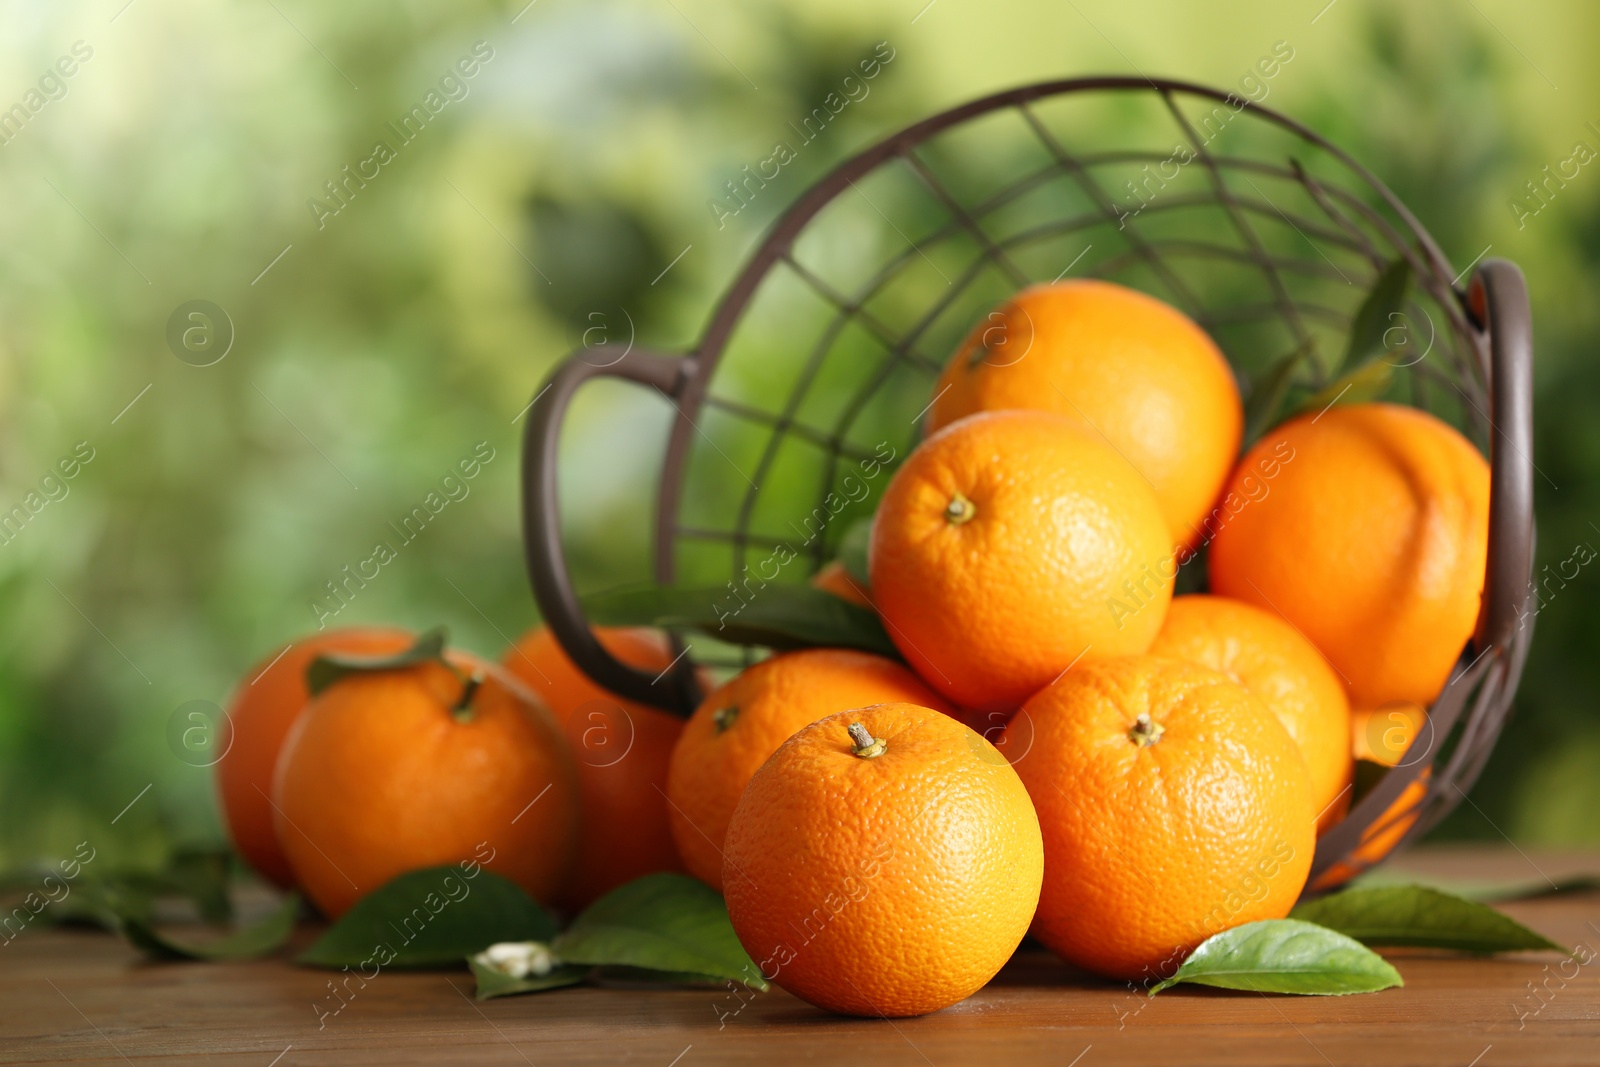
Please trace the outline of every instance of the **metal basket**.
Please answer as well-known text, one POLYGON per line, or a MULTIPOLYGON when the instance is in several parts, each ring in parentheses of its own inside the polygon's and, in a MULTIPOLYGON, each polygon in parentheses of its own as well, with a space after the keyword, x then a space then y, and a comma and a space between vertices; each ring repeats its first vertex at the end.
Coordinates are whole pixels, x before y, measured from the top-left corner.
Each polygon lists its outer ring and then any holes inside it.
MULTIPOLYGON (((537 397, 528 426, 523 467, 526 552, 535 596, 547 624, 583 671, 618 695, 687 715, 700 696, 690 655, 658 679, 617 662, 591 636, 567 568, 557 503, 557 447, 568 404, 585 381, 610 376, 652 387, 677 409, 665 447, 653 534, 655 579, 663 583, 735 583, 785 545, 794 555, 783 578, 800 580, 828 559, 848 518, 868 515, 889 476, 866 479, 859 461, 913 447, 934 378, 974 321, 1023 285, 1072 275, 1115 279, 1172 302, 1208 330, 1229 357, 1247 395, 1277 358, 1308 344, 1319 354, 1298 372, 1309 387, 1323 386, 1370 283, 1398 256, 1408 260, 1414 280, 1405 310, 1396 391, 1462 429, 1490 458, 1492 480, 1487 572, 1480 623, 1422 731, 1400 762, 1319 842, 1311 878, 1352 857, 1362 835, 1416 814, 1405 838, 1426 832, 1460 800, 1479 774, 1509 710, 1532 633, 1526 618, 1533 550, 1530 320, 1525 283, 1514 264, 1493 258, 1477 265, 1466 290, 1431 236, 1383 184, 1338 148, 1282 115, 1229 94, 1180 82, 1099 77, 1037 84, 979 99, 919 122, 848 160, 806 191, 778 220, 720 302, 694 351, 670 356, 612 344, 586 348, 559 365, 537 397), (1418 807, 1389 811, 1404 790, 1431 767, 1418 807)), ((728 208, 764 193, 765 164, 729 186, 728 208)))

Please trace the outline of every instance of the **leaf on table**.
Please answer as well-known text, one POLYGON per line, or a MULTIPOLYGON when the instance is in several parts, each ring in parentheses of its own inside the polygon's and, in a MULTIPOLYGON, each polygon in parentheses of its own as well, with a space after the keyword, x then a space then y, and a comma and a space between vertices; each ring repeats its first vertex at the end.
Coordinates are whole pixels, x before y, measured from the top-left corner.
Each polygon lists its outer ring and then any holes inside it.
POLYGON ((222 924, 234 918, 230 891, 232 870, 230 853, 223 849, 188 849, 175 852, 162 876, 173 891, 191 900, 205 923, 222 924))
POLYGON ((514 976, 468 956, 467 962, 476 980, 476 999, 483 1000, 504 996, 538 992, 575 985, 583 981, 590 969, 582 966, 559 965, 543 975, 514 976))
POLYGON ((767 984, 735 935, 722 897, 703 883, 681 874, 661 873, 646 876, 610 892, 589 906, 550 946, 563 963, 628 967, 708 978, 741 980, 753 988, 765 989, 767 984))
POLYGON ((1410 263, 1402 256, 1389 263, 1376 279, 1352 320, 1340 373, 1345 374, 1396 346, 1389 343, 1388 335, 1403 319, 1403 307, 1411 275, 1410 263))
POLYGON ((1589 875, 1581 874, 1545 881, 1496 886, 1482 889, 1470 894, 1473 898, 1488 902, 1507 902, 1539 899, 1600 891, 1600 875, 1589 875))
POLYGON ((360 655, 347 653, 325 652, 313 659, 306 671, 308 689, 312 695, 318 694, 344 677, 354 674, 398 670, 428 661, 442 661, 444 648, 447 640, 447 630, 441 626, 422 634, 411 647, 398 653, 379 655, 360 655))
POLYGON ((480 869, 472 877, 453 864, 405 873, 361 899, 296 960, 301 963, 335 968, 371 964, 387 967, 423 967, 452 965, 492 944, 507 941, 550 941, 557 929, 554 920, 518 886, 493 872, 480 869))
POLYGON ((1230 989, 1304 995, 1342 995, 1375 991, 1404 984, 1396 969, 1359 942, 1339 932, 1294 918, 1251 922, 1210 937, 1194 950, 1174 975, 1151 988, 1151 996, 1175 984, 1189 982, 1230 989))
POLYGON ((725 586, 697 589, 651 586, 613 591, 584 598, 583 606, 591 621, 599 625, 697 629, 711 637, 734 644, 754 645, 781 650, 821 646, 859 649, 896 659, 900 656, 875 612, 807 585, 760 585, 754 580, 742 599, 725 586))
POLYGON ((254 924, 228 936, 198 944, 174 939, 159 933, 142 917, 131 914, 117 916, 117 926, 125 938, 141 950, 156 958, 219 961, 253 959, 273 953, 285 943, 293 929, 300 902, 298 894, 290 893, 272 914, 254 924))
POLYGON ((1354 887, 1301 903, 1291 913, 1290 917, 1334 929, 1367 945, 1439 948, 1480 955, 1523 950, 1561 950, 1560 946, 1485 904, 1423 885, 1395 885, 1368 887, 1354 887))
POLYGON ((841 539, 836 557, 850 577, 865 587, 869 584, 868 561, 872 522, 872 517, 865 517, 854 521, 847 527, 841 539))
POLYGON ((731 980, 720 976, 684 971, 667 971, 618 965, 594 968, 592 976, 595 983, 602 986, 630 987, 670 985, 675 986, 693 986, 706 985, 722 987, 731 980))

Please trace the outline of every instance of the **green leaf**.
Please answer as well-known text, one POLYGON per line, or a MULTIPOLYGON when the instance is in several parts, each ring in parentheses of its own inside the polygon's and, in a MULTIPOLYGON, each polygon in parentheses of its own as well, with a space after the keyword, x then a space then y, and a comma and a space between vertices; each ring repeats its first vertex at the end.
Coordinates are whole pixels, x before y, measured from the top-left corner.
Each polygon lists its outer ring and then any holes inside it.
POLYGON ((1409 262, 1403 256, 1390 263, 1376 278, 1372 288, 1353 317, 1340 373, 1346 373, 1388 350, 1386 335, 1402 311, 1411 273, 1409 262))
POLYGON ((229 892, 231 879, 231 858, 227 851, 219 849, 190 849, 176 851, 163 874, 173 890, 193 901, 203 920, 208 923, 223 924, 233 919, 233 909, 229 892))
POLYGON ((1378 785, 1391 768, 1379 762, 1358 757, 1354 762, 1352 778, 1352 792, 1350 804, 1353 809, 1374 788, 1378 785))
POLYGON ((147 893, 128 890, 121 882, 85 875, 66 898, 44 910, 40 919, 60 924, 93 925, 115 933, 121 931, 123 919, 132 919, 148 924, 154 922, 155 899, 147 893))
POLYGON ((657 986, 661 985, 688 986, 706 985, 723 986, 730 980, 719 976, 687 972, 669 971, 616 965, 596 968, 593 977, 597 985, 612 985, 620 987, 634 987, 644 985, 657 986))
POLYGON ((599 625, 697 629, 720 641, 783 650, 821 646, 859 649, 898 659, 899 655, 876 613, 807 585, 762 585, 754 578, 736 595, 728 586, 696 589, 651 586, 620 590, 584 598, 583 605, 591 621, 599 625))
POLYGON ((469 957, 467 962, 476 980, 476 999, 483 1000, 504 996, 544 991, 578 984, 584 980, 588 971, 587 967, 568 965, 557 966, 546 975, 517 978, 491 967, 486 966, 469 957))
POLYGON ((1299 904, 1290 914, 1294 918, 1328 927, 1368 945, 1440 948, 1474 954, 1527 950, 1561 950, 1560 946, 1485 904, 1420 884, 1371 887, 1353 887, 1299 904))
POLYGON ((1576 874, 1554 880, 1491 886, 1479 889, 1468 895, 1476 899, 1492 902, 1505 902, 1551 898, 1600 891, 1600 875, 1576 874))
POLYGON ((447 629, 441 626, 422 634, 411 647, 399 653, 384 655, 359 655, 329 652, 317 656, 307 668, 306 679, 310 693, 315 696, 344 677, 353 674, 398 670, 431 660, 444 662, 443 653, 447 638, 447 629))
POLYGON ((836 557, 851 577, 864 586, 869 585, 868 561, 872 524, 872 517, 854 520, 846 529, 841 539, 836 557))
POLYGON ((1371 401, 1382 396, 1393 380, 1394 366, 1386 361, 1378 360, 1366 364, 1340 377, 1307 399, 1295 409, 1295 414, 1315 411, 1319 413, 1336 404, 1351 404, 1371 401))
POLYGON ((500 941, 550 941, 557 929, 553 919, 519 887, 503 877, 482 869, 470 876, 459 866, 441 866, 403 874, 361 899, 297 959, 300 963, 336 968, 374 963, 395 967, 423 967, 458 964, 461 959, 500 941))
POLYGON ((646 876, 612 891, 593 903, 552 944, 553 951, 565 963, 630 967, 713 978, 741 980, 756 988, 766 989, 766 983, 734 933, 722 897, 702 882, 680 874, 662 873, 646 876))
POLYGON ((0 914, 21 903, 30 892, 51 897, 49 878, 66 887, 65 891, 47 907, 37 912, 37 921, 49 923, 89 923, 117 931, 120 918, 130 916, 150 924, 157 901, 179 896, 192 903, 204 923, 225 927, 234 916, 229 892, 232 870, 232 854, 223 848, 178 848, 161 868, 107 869, 104 864, 79 866, 74 874, 66 875, 67 861, 56 864, 35 864, 0 875, 0 914))
POLYGON ((1276 417, 1283 404, 1300 363, 1315 351, 1315 342, 1309 339, 1293 351, 1277 360, 1254 384, 1245 407, 1245 444, 1253 442, 1276 422, 1276 417))
POLYGON ((223 938, 198 944, 175 940, 159 933, 143 918, 133 914, 117 915, 117 924, 120 931, 132 944, 153 957, 164 959, 182 959, 214 961, 254 959, 274 952, 286 942, 293 929, 300 902, 298 894, 290 893, 274 913, 255 924, 223 938))
POLYGON ((1212 936, 1197 947, 1173 976, 1151 988, 1151 996, 1177 983, 1190 982, 1224 988, 1305 995, 1341 995, 1375 991, 1405 984, 1394 967, 1357 941, 1337 931, 1295 919, 1254 921, 1212 936))

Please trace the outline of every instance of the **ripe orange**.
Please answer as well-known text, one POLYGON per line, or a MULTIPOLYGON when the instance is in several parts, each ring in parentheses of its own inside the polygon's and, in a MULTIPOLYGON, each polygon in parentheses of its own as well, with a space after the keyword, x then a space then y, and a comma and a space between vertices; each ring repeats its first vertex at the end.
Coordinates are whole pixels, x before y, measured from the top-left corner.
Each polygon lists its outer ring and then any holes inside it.
POLYGON ((1238 470, 1250 473, 1257 460, 1270 455, 1280 463, 1276 477, 1261 481, 1236 512, 1225 516, 1210 548, 1209 567, 1211 591, 1253 603, 1282 615, 1314 643, 1347 682, 1351 703, 1374 707, 1397 699, 1427 705, 1443 687, 1477 621, 1486 560, 1489 471, 1483 458, 1456 430, 1420 410, 1389 404, 1355 404, 1292 420, 1268 433, 1243 460, 1238 470))
POLYGON ((294 885, 293 875, 274 830, 271 797, 274 770, 284 741, 310 698, 304 674, 314 657, 328 650, 359 655, 382 655, 407 649, 416 638, 404 630, 384 628, 351 628, 325 631, 299 640, 252 667, 241 679, 226 712, 233 740, 216 765, 216 783, 224 820, 237 851, 259 874, 284 889, 294 885))
MULTIPOLYGON (((584 831, 571 878, 557 899, 562 906, 576 911, 616 887, 652 872, 684 870, 673 843, 664 793, 672 750, 685 722, 661 710, 611 695, 575 666, 549 630, 541 625, 527 633, 502 657, 502 665, 545 701, 559 722, 576 759, 584 831)), ((664 634, 643 628, 596 628, 596 637, 609 652, 628 665, 654 672, 664 671, 674 658, 664 634)))
POLYGON ((1148 295, 1102 280, 1074 280, 1027 288, 979 323, 954 355, 934 388, 936 395, 926 424, 929 433, 977 411, 1017 408, 1050 410, 1085 421, 1151 483, 1174 542, 1191 546, 1201 538, 1200 521, 1216 499, 1238 453, 1243 422, 1239 392, 1229 364, 1207 334, 1178 310, 1148 295))
POLYGON ((991 979, 1021 942, 1039 899, 1043 862, 1039 823, 1021 780, 995 749, 971 731, 938 711, 896 702, 831 715, 794 735, 758 771, 740 801, 727 837, 724 883, 733 928, 765 977, 813 1005, 852 1015, 895 1017, 935 1012, 973 994, 991 979))
POLYGON ((1011 758, 1037 809, 1044 837, 1045 879, 1032 931, 1049 949, 1076 965, 1109 977, 1154 982, 1170 976, 1188 952, 1210 935, 1248 922, 1286 916, 1303 887, 1315 846, 1308 771, 1292 737, 1256 697, 1223 675, 1183 661, 1136 655, 1078 666, 1030 700, 1006 730, 1010 733, 1026 721, 1033 734, 1031 748, 1011 758))
POLYGON ((475 859, 548 904, 569 874, 579 839, 579 790, 574 763, 556 723, 524 687, 494 665, 466 654, 451 652, 449 667, 434 659, 399 669, 345 676, 315 697, 291 734, 278 764, 274 792, 277 834, 299 883, 323 913, 335 919, 367 893, 406 871, 475 859))
POLYGON ((927 682, 953 702, 982 711, 1013 709, 1078 660, 1144 652, 1160 629, 1178 565, 1157 502, 1145 480, 1111 449, 1071 419, 1047 412, 1007 411, 971 415, 927 439, 908 458, 887 487, 873 526, 868 566, 876 605, 896 646, 927 682))
POLYGON ((1251 691, 1273 712, 1299 746, 1309 771, 1313 806, 1319 833, 1338 822, 1349 806, 1352 765, 1350 746, 1350 711, 1344 685, 1317 649, 1279 616, 1240 601, 1216 596, 1194 595, 1174 598, 1162 630, 1150 648, 1150 653, 1184 660, 1224 674, 1251 691))
POLYGON ((808 649, 775 656, 753 666, 712 692, 691 717, 672 755, 667 788, 673 838, 690 873, 715 888, 723 887, 723 843, 735 808, 752 775, 790 736, 809 724, 835 712, 880 703, 904 701, 945 711, 948 706, 906 668, 885 658, 858 651, 834 649, 808 649))
MULTIPOLYGON (((1330 866, 1309 887, 1318 892, 1335 888, 1387 857, 1416 822, 1431 776, 1431 765, 1405 788, 1376 821, 1364 831, 1349 863, 1340 862, 1330 866)), ((1357 709, 1352 716, 1351 744, 1355 758, 1393 767, 1401 762, 1426 720, 1426 711, 1418 705, 1400 702, 1375 709, 1357 709)), ((1410 760, 1427 759, 1427 754, 1417 753, 1410 760)))

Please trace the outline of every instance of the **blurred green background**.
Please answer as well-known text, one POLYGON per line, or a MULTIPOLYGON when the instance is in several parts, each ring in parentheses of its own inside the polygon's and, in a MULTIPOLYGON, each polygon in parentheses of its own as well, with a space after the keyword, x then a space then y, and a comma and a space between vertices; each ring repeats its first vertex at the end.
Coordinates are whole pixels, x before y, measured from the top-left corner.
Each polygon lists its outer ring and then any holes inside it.
MULTIPOLYGON (((169 726, 186 701, 222 703, 240 675, 337 606, 326 589, 476 448, 494 459, 337 617, 337 622, 448 623, 459 643, 491 656, 537 619, 521 561, 517 481, 522 412, 555 360, 582 343, 591 308, 627 308, 641 345, 684 348, 773 217, 831 165, 907 122, 985 92, 1034 80, 1100 72, 1155 74, 1231 87, 1280 40, 1296 52, 1264 99, 1351 151, 1409 203, 1459 268, 1488 248, 1526 270, 1536 308, 1540 564, 1600 543, 1600 367, 1594 349, 1600 270, 1600 164, 1586 164, 1533 215, 1512 209, 1526 183, 1600 141, 1600 78, 1587 52, 1600 29, 1600 9, 1572 0, 1533 7, 1507 0, 1327 3, 917 0, 744 4, 715 0, 647 2, 208 4, 193 0, 117 0, 69 6, 11 0, 0 7, 0 108, 22 107, 0 138, 0 508, 29 512, 0 549, 0 868, 65 853, 86 836, 118 862, 159 864, 172 848, 221 840, 209 770, 178 757, 169 726), (870 88, 734 217, 707 206, 883 40, 895 53, 870 88), (341 205, 324 188, 372 155, 373 145, 462 58, 477 55, 477 73, 445 85, 445 106, 341 205), (232 345, 218 362, 177 359, 166 335, 175 309, 194 299, 217 304, 231 321, 232 345), (46 480, 77 450, 75 477, 46 480)), ((1472 796, 1435 835, 1550 844, 1600 843, 1599 575, 1589 567, 1547 599, 1512 724, 1472 796)), ((599 385, 575 406, 563 456, 565 518, 579 576, 588 588, 644 577, 647 513, 670 409, 632 389, 599 385)))

